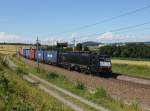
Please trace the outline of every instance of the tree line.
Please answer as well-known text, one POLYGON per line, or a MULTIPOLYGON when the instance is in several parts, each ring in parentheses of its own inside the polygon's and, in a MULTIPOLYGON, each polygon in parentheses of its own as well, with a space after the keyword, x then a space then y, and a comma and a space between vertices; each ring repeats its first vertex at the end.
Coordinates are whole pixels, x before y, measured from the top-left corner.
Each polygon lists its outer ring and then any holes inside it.
POLYGON ((104 46, 99 49, 99 53, 101 54, 108 55, 112 57, 122 57, 137 58, 150 58, 150 45, 147 45, 143 43, 131 43, 121 46, 111 45, 113 46, 104 46))
MULTIPOLYGON (((52 50, 65 51, 73 51, 73 47, 66 47, 68 46, 64 47, 64 45, 58 45, 54 46, 42 46, 39 48, 47 50, 52 50)), ((90 51, 88 47, 89 46, 83 45, 80 43, 78 43, 74 49, 74 51, 90 51)))

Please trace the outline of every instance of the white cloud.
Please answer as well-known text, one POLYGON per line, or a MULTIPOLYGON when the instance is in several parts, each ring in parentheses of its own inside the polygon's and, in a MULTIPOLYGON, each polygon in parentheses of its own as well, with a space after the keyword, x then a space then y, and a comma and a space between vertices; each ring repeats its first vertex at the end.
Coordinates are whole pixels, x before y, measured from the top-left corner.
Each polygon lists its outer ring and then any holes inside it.
POLYGON ((132 35, 122 34, 118 34, 111 32, 107 32, 103 34, 98 37, 97 36, 97 40, 99 40, 101 42, 107 42, 111 43, 116 42, 129 42, 136 41, 135 38, 136 37, 132 35))
POLYGON ((148 34, 139 34, 135 33, 137 34, 132 33, 128 33, 126 34, 122 33, 106 32, 98 36, 88 37, 89 36, 84 36, 79 38, 79 36, 83 36, 79 34, 78 34, 74 32, 73 34, 72 32, 71 40, 71 42, 74 36, 78 42, 92 41, 99 42, 111 43, 120 42, 137 42, 150 41, 150 36, 149 32, 148 34))
POLYGON ((33 43, 33 41, 30 37, 30 40, 29 37, 26 37, 17 35, 11 34, 4 32, 0 32, 0 42, 9 42, 14 43, 18 42, 23 43, 33 43))
MULTIPOLYGON (((133 42, 138 41, 136 42, 145 41, 150 41, 150 36, 149 32, 148 34, 133 35, 135 34, 119 34, 111 32, 107 32, 97 37, 85 37, 87 36, 79 38, 78 39, 77 33, 73 32, 71 37, 73 38, 68 38, 68 39, 63 38, 59 39, 61 38, 55 36, 47 37, 42 37, 38 38, 40 39, 42 44, 48 44, 46 45, 54 44, 55 41, 63 42, 66 41, 68 42, 69 40, 71 44, 74 36, 75 37, 78 43, 79 42, 91 41, 104 42, 110 43, 117 42, 133 42)), ((4 32, 0 32, 0 42, 13 42, 13 43, 17 42, 24 43, 34 43, 36 42, 36 38, 30 37, 21 36, 13 34, 11 34, 4 32)))
POLYGON ((107 32, 103 34, 98 37, 98 39, 103 40, 112 40, 114 38, 114 34, 111 32, 107 32))
POLYGON ((3 42, 14 42, 19 39, 19 36, 9 34, 4 32, 0 32, 0 41, 3 42))

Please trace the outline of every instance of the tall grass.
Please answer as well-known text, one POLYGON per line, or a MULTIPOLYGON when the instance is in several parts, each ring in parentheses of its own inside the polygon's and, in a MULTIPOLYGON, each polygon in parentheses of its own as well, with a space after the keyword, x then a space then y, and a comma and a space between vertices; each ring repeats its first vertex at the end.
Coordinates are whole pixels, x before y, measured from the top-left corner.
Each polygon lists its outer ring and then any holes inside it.
POLYGON ((77 81, 76 84, 75 84, 77 89, 84 90, 85 88, 85 87, 84 83, 83 83, 79 81, 77 81))
POLYGON ((126 74, 132 76, 137 76, 141 77, 150 78, 150 68, 143 66, 132 65, 126 64, 116 64, 114 62, 112 68, 113 72, 124 74, 126 74))
MULTIPOLYGON (((72 109, 71 109, 64 104, 60 102, 51 96, 50 96, 46 93, 40 90, 35 87, 35 88, 22 79, 21 77, 16 74, 16 72, 9 69, 0 63, 1 66, 3 70, 0 70, 0 111, 72 111, 72 109)), ((23 69, 18 69, 18 73, 20 73, 20 75, 23 71, 23 69)))

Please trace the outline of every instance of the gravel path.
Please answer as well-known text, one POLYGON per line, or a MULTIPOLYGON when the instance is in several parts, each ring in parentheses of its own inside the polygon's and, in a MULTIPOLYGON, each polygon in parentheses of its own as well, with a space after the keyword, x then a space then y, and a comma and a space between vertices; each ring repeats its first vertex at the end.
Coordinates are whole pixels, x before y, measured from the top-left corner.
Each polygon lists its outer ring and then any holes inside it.
MULTIPOLYGON (((38 88, 49 94, 49 95, 54 97, 58 100, 70 107, 74 110, 77 111, 85 111, 83 109, 71 102, 62 97, 49 89, 43 85, 41 84, 40 84, 36 86, 38 87, 38 88)), ((29 82, 32 83, 36 82, 35 83, 37 82, 34 80, 29 76, 25 75, 23 78, 29 82)))
POLYGON ((100 111, 108 111, 108 109, 104 108, 101 106, 95 104, 85 99, 70 92, 66 90, 56 86, 57 85, 51 84, 53 83, 47 82, 47 81, 36 76, 30 73, 29 75, 32 79, 33 78, 41 83, 43 83, 61 92, 74 98, 81 101, 81 102, 90 106, 100 111))
MULTIPOLYGON (((150 88, 147 88, 139 86, 135 84, 124 82, 118 80, 112 79, 108 79, 94 76, 90 75, 86 75, 75 71, 69 71, 65 69, 49 65, 40 63, 40 67, 41 67, 47 70, 57 72, 59 74, 65 75, 71 82, 81 81, 90 89, 94 89, 98 87, 103 86, 105 88, 109 95, 111 95, 113 98, 121 100, 125 102, 126 103, 132 103, 136 100, 143 109, 145 109, 150 110, 150 88)), ((29 60, 25 59, 25 63, 33 67, 33 66, 35 67, 37 66, 36 62, 29 60)))

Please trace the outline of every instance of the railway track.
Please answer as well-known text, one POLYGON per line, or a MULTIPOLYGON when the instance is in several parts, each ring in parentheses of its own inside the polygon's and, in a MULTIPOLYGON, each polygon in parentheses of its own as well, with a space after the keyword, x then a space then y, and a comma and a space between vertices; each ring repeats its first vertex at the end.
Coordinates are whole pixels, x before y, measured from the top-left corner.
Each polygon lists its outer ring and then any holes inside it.
POLYGON ((115 82, 118 82, 116 83, 120 84, 130 85, 138 88, 150 89, 150 85, 146 84, 142 84, 138 82, 134 81, 135 82, 131 81, 130 80, 132 79, 128 80, 123 79, 125 78, 120 79, 116 78, 118 79, 110 78, 108 79, 115 82))
POLYGON ((150 89, 150 79, 137 77, 134 77, 126 75, 118 75, 116 79, 122 81, 131 82, 132 83, 136 83, 141 86, 142 85, 146 87, 149 87, 150 89))
MULTIPOLYGON (((99 74, 99 76, 95 75, 97 77, 103 77, 107 79, 113 80, 114 81, 118 81, 120 83, 124 83, 129 85, 130 84, 131 85, 132 83, 133 86, 146 88, 150 88, 150 79, 142 77, 132 76, 131 76, 124 74, 116 73, 112 73, 110 74, 99 74)), ((82 74, 84 74, 85 76, 85 74, 81 72, 75 71, 76 72, 82 74)), ((62 67, 58 67, 56 68, 60 68, 62 67)), ((94 74, 90 74, 88 75, 92 75, 94 74)), ((54 67, 55 67, 57 66, 52 66, 54 67)), ((31 61, 33 61, 32 59, 31 61)), ((43 64, 42 62, 41 64, 43 64)), ((51 66, 53 65, 49 65, 51 66)))

